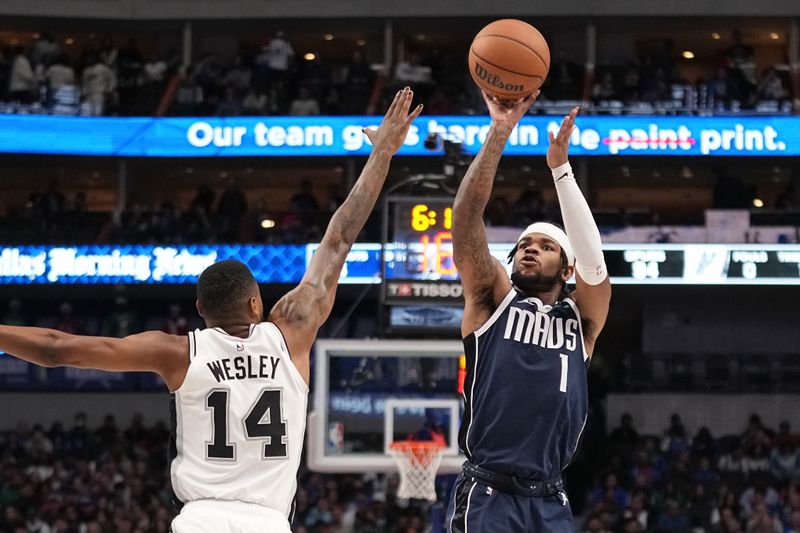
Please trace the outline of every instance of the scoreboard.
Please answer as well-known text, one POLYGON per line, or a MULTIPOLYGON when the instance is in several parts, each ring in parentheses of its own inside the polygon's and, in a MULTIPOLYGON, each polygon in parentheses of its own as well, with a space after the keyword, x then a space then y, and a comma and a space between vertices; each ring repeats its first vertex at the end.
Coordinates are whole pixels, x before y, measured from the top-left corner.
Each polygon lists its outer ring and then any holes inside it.
MULTIPOLYGON (((383 253, 382 277, 383 283, 383 303, 389 306, 413 306, 424 316, 436 316, 440 322, 446 322, 444 316, 451 312, 445 307, 463 305, 463 292, 453 260, 452 235, 452 198, 397 197, 388 199, 391 226, 383 253)), ((603 249, 612 284, 673 285, 800 285, 800 245, 791 244, 604 244, 603 249)), ((511 265, 506 265, 507 255, 515 243, 509 243, 489 243, 490 253, 510 270, 511 265)))

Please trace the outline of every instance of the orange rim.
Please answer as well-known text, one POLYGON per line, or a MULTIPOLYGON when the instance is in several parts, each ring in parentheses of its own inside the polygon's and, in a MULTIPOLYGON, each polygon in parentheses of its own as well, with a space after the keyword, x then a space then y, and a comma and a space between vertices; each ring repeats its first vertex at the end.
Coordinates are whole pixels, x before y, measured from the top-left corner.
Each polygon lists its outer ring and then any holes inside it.
POLYGON ((418 451, 433 449, 442 449, 446 448, 442 444, 431 441, 417 441, 406 440, 402 441, 395 441, 390 444, 390 448, 400 451, 418 451))

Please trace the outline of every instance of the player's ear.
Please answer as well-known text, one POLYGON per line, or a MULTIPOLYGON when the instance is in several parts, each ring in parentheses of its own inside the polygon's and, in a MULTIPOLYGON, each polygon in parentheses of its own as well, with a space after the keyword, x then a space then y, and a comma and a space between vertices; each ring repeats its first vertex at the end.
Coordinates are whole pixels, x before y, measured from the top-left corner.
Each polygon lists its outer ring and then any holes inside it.
POLYGON ((567 265, 563 270, 562 274, 562 278, 564 282, 567 282, 574 274, 574 270, 575 272, 574 266, 570 265, 567 265))
POLYGON ((260 311, 258 305, 258 300, 256 296, 252 296, 249 300, 248 302, 249 310, 252 315, 259 315, 260 311))
POLYGON ((201 307, 199 300, 196 300, 196 301, 195 305, 199 316, 203 318, 205 318, 204 313, 201 307))

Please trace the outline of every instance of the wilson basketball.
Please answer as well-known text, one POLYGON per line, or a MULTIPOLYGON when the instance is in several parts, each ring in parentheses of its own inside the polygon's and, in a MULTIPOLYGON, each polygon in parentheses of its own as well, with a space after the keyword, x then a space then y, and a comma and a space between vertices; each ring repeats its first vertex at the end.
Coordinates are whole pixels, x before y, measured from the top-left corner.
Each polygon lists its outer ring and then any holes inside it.
POLYGON ((476 35, 470 47, 468 58, 470 74, 479 87, 489 94, 497 96, 502 99, 516 99, 524 97, 536 91, 544 82, 550 66, 550 52, 546 41, 538 30, 525 22, 515 19, 503 19, 488 24, 476 35))

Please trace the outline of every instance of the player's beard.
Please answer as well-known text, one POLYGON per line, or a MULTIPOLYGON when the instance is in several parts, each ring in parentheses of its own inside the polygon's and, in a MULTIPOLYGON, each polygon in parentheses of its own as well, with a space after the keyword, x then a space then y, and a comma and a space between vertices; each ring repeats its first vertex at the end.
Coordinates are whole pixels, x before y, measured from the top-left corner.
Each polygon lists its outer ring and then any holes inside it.
POLYGON ((540 273, 529 275, 522 275, 517 271, 513 271, 511 275, 511 280, 514 286, 526 295, 530 296, 549 291, 563 283, 559 273, 549 276, 540 273))

